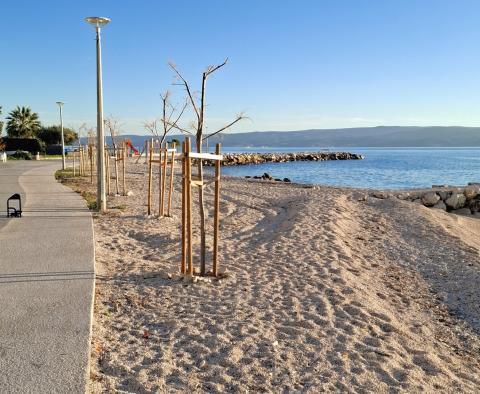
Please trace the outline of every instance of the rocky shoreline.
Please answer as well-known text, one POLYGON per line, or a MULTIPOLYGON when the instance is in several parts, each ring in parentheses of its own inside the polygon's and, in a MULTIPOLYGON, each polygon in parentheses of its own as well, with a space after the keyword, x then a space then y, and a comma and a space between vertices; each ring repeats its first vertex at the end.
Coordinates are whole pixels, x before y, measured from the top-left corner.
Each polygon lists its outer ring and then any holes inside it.
POLYGON ((370 194, 372 197, 384 199, 391 198, 396 198, 421 204, 427 207, 439 209, 453 213, 470 216, 480 217, 480 183, 470 183, 464 187, 432 186, 432 190, 428 191, 422 190, 416 190, 397 192, 376 191, 370 194))
POLYGON ((289 178, 285 178, 281 179, 282 178, 276 178, 272 177, 269 173, 265 173, 261 176, 245 176, 246 179, 255 179, 272 181, 279 182, 291 183, 291 181, 289 178))
MULTIPOLYGON (((317 161, 340 160, 360 160, 364 158, 363 155, 347 152, 313 152, 295 153, 231 153, 223 154, 222 166, 226 166, 243 165, 269 163, 279 163, 297 161, 317 161)), ((214 162, 210 160, 205 160, 204 165, 209 166, 213 166, 214 162)))

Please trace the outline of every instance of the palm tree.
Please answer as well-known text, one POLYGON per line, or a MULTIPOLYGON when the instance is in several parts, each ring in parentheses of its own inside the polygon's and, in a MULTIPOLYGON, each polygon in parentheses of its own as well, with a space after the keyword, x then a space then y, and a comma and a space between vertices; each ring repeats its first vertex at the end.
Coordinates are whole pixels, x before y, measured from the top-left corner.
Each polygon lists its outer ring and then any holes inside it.
MULTIPOLYGON (((3 130, 3 126, 4 122, 0 119, 0 137, 2 134, 3 130)), ((2 113, 2 106, 0 106, 0 116, 2 113)))
POLYGON ((7 134, 9 137, 24 138, 31 138, 35 137, 37 132, 40 130, 41 126, 39 119, 38 114, 34 112, 28 107, 21 107, 17 106, 14 110, 12 110, 6 118, 8 122, 6 128, 7 134))

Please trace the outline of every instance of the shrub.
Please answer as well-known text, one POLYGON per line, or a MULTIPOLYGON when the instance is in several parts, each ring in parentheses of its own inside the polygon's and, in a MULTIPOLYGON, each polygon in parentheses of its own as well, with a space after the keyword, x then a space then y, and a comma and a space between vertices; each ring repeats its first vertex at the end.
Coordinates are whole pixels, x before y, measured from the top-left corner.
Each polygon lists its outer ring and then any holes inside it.
MULTIPOLYGON (((48 127, 42 127, 37 133, 37 137, 41 140, 47 145, 52 145, 61 144, 61 126, 50 126, 48 127)), ((79 138, 76 132, 64 126, 63 132, 64 130, 64 141, 66 145, 70 144, 74 142, 79 138)))
POLYGON ((2 139, 5 146, 5 151, 27 151, 33 154, 43 151, 43 146, 41 142, 37 139, 33 138, 14 138, 6 137, 2 139))
POLYGON ((14 152, 16 153, 10 156, 10 157, 18 160, 32 160, 33 158, 30 152, 18 150, 18 151, 14 152))
POLYGON ((62 155, 62 146, 60 145, 49 145, 51 146, 46 146, 45 151, 46 154, 49 155, 62 155))

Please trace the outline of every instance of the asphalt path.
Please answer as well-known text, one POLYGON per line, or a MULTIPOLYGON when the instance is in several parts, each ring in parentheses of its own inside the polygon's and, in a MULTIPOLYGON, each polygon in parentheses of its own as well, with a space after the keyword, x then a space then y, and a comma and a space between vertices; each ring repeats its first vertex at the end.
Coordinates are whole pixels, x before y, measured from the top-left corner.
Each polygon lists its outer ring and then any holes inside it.
POLYGON ((0 393, 85 393, 88 371, 94 285, 94 245, 92 217, 81 196, 54 180, 54 173, 62 164, 58 161, 13 161, 0 164, 0 393), (16 192, 22 196, 23 218, 6 218, 6 199, 16 192))

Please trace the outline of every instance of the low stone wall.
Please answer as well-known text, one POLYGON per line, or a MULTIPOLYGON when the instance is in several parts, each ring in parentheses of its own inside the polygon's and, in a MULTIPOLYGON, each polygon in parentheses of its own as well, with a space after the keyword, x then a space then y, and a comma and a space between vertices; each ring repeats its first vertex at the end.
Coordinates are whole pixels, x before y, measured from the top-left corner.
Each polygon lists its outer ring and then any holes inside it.
POLYGON ((465 187, 439 187, 433 186, 431 191, 421 191, 417 190, 401 192, 388 192, 378 191, 371 193, 371 197, 382 198, 388 198, 395 197, 402 200, 410 201, 424 205, 424 206, 443 210, 449 212, 465 215, 474 215, 480 218, 480 183, 470 183, 465 187))
MULTIPOLYGON (((312 153, 243 153, 223 154, 222 166, 226 166, 243 165, 269 163, 276 163, 296 161, 316 161, 339 160, 360 160, 364 158, 362 155, 348 152, 316 152, 312 153)), ((209 160, 205 160, 203 165, 210 166, 214 165, 214 162, 209 160)))

